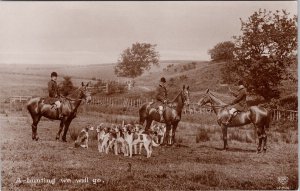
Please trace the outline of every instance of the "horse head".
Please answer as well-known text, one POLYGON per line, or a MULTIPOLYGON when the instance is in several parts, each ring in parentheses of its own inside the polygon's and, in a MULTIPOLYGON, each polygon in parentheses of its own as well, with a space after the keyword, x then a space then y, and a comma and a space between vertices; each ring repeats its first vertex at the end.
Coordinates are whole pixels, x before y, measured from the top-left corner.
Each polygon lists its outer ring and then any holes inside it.
POLYGON ((205 92, 205 95, 198 101, 198 105, 201 106, 202 106, 208 103, 211 103, 211 100, 209 94, 209 90, 208 88, 205 92))
POLYGON ((89 84, 89 82, 86 84, 85 85, 83 81, 82 83, 82 86, 80 90, 81 90, 81 97, 86 100, 87 103, 91 102, 92 97, 91 99, 91 93, 88 88, 89 84))
POLYGON ((186 89, 185 86, 186 85, 183 85, 182 96, 184 104, 188 106, 190 103, 190 96, 189 85, 186 89))

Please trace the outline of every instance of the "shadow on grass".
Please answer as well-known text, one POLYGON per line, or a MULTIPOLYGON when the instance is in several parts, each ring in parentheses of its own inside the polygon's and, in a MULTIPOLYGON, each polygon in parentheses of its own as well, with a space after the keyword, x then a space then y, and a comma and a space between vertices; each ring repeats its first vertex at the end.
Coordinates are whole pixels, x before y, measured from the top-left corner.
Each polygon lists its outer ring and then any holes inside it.
MULTIPOLYGON (((234 148, 228 148, 226 151, 229 152, 237 152, 250 153, 254 153, 257 151, 254 149, 250 149, 234 148)), ((223 147, 221 148, 212 146, 202 145, 197 147, 198 148, 208 148, 220 151, 225 151, 223 148, 223 147)))

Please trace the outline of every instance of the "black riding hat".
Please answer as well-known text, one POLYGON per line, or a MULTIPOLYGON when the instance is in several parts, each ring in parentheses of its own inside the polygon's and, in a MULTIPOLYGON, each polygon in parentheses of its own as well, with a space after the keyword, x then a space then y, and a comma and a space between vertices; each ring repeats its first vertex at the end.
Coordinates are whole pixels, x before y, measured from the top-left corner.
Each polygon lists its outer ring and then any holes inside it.
POLYGON ((238 80, 238 85, 244 85, 242 80, 240 80, 239 82, 238 80))
POLYGON ((52 72, 51 75, 52 78, 54 76, 57 77, 57 73, 56 72, 52 72))
POLYGON ((166 82, 166 79, 163 77, 159 80, 164 83, 166 82))

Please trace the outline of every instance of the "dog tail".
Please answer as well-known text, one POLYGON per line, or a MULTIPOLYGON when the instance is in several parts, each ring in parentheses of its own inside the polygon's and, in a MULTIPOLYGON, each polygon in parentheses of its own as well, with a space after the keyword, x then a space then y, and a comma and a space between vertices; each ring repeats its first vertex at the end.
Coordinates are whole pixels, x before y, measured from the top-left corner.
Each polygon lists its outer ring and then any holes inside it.
POLYGON ((155 147, 157 147, 161 145, 157 143, 153 140, 152 139, 152 145, 155 147))

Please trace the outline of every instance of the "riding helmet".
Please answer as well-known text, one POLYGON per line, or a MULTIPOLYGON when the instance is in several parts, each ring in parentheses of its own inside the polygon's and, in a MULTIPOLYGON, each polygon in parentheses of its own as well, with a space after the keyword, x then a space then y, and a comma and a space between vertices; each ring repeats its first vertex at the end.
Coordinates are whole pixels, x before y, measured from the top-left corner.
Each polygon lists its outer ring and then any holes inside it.
POLYGON ((239 82, 238 80, 238 85, 243 85, 243 81, 241 79, 239 82))
POLYGON ((164 83, 166 82, 166 80, 163 76, 160 81, 164 83))
POLYGON ((52 78, 54 76, 57 77, 57 73, 56 72, 52 72, 51 75, 52 78))

